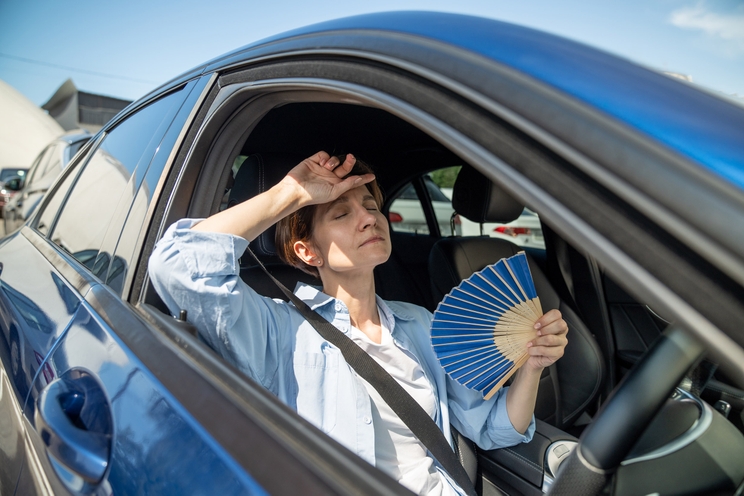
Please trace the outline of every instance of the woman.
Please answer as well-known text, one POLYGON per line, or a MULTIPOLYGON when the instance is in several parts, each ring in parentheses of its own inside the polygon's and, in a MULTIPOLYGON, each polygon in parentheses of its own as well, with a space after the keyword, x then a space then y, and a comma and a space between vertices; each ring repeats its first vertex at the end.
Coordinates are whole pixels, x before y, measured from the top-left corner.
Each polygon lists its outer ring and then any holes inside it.
POLYGON ((418 494, 457 494, 462 492, 373 389, 346 364, 338 349, 321 338, 292 305, 259 296, 240 279, 238 261, 250 241, 279 220, 276 242, 286 261, 320 277, 323 292, 307 285, 298 287, 296 294, 377 360, 427 411, 450 439, 450 423, 484 449, 494 449, 530 440, 534 431, 533 413, 541 370, 562 356, 566 343, 567 326, 556 309, 548 312, 535 323, 536 337, 528 346, 529 360, 517 373, 510 388, 502 388, 490 401, 484 401, 479 393, 465 388, 447 377, 435 358, 429 339, 430 312, 413 304, 384 301, 375 295, 373 268, 389 259, 391 248, 387 219, 380 211, 381 196, 370 170, 359 166, 351 175, 356 159, 350 154, 342 161, 322 151, 298 164, 272 189, 204 220, 182 220, 173 225, 156 246, 149 265, 153 285, 174 314, 184 308, 204 339, 219 353, 335 439, 418 494))

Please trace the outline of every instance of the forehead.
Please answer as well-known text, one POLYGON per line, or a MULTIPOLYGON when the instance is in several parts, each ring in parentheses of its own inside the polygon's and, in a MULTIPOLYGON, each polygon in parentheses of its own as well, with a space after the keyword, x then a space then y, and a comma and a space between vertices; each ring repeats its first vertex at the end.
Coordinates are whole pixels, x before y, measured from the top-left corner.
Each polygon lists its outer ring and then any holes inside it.
POLYGON ((338 204, 343 204, 348 203, 351 201, 361 201, 374 200, 374 197, 364 184, 348 191, 335 200, 322 205, 320 205, 320 209, 327 210, 338 204))

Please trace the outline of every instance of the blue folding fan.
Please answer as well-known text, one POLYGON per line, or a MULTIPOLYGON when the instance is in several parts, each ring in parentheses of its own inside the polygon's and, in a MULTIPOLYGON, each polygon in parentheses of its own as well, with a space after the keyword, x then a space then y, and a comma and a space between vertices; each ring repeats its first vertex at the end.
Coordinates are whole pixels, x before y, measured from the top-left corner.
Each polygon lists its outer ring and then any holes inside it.
POLYGON ((465 279, 440 302, 434 314, 431 326, 432 343, 436 354, 444 370, 459 383, 469 388, 480 391, 485 399, 489 399, 529 357, 526 344, 536 337, 535 323, 543 314, 524 251, 513 256, 502 259, 465 279))

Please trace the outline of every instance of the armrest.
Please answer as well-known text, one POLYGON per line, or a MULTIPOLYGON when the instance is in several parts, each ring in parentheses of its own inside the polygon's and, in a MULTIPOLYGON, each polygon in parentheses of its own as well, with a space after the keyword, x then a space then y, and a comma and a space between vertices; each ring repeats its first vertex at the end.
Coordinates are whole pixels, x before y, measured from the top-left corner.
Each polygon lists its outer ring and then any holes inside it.
POLYGON ((536 420, 536 432, 531 441, 506 448, 488 451, 480 450, 479 454, 484 472, 489 472, 507 479, 508 484, 513 487, 532 487, 532 491, 520 491, 524 493, 531 492, 537 493, 550 484, 558 465, 567 458, 578 439, 540 420, 536 420))

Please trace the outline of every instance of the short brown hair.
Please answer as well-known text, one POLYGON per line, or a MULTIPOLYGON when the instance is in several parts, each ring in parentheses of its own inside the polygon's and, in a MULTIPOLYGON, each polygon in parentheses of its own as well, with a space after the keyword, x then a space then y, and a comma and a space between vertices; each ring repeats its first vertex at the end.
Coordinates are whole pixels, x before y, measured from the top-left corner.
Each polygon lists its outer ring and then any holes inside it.
MULTIPOLYGON (((308 265, 298 257, 294 250, 294 244, 298 241, 308 241, 312 238, 314 215, 319 205, 309 205, 298 210, 280 220, 277 224, 275 238, 277 253, 284 262, 297 268, 319 279, 319 272, 317 267, 308 265)), ((376 179, 365 185, 374 198, 379 208, 382 207, 383 196, 376 179)), ((361 175, 373 173, 372 168, 358 158, 349 175, 361 175)), ((340 162, 341 164, 345 157, 341 155, 340 162)))

